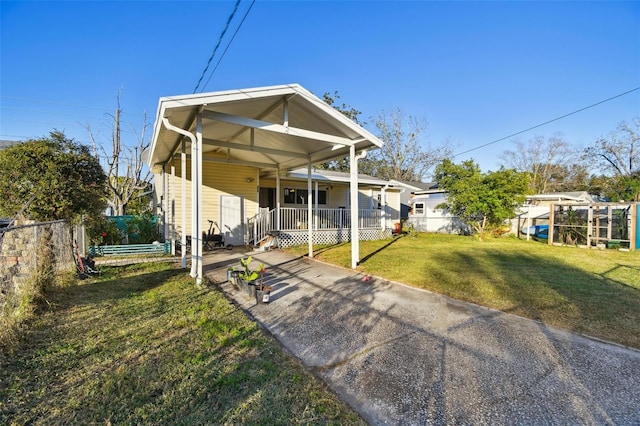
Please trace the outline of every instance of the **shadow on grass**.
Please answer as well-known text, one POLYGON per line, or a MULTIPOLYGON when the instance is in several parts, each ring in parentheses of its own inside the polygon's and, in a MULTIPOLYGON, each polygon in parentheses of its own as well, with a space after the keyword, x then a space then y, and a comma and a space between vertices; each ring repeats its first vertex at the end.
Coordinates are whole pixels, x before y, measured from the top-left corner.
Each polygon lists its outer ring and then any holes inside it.
POLYGON ((130 297, 136 294, 151 290, 163 285, 168 281, 185 274, 184 270, 170 268, 136 275, 132 266, 111 266, 102 268, 103 276, 92 277, 75 285, 54 290, 50 295, 56 307, 60 309, 69 308, 76 305, 87 304, 99 304, 109 300, 113 301, 130 297))
POLYGON ((377 254, 382 253, 385 249, 399 241, 401 239, 407 237, 405 236, 407 235, 403 234, 402 235, 393 237, 393 239, 382 246, 376 250, 368 254, 364 257, 361 259, 359 263, 361 264, 365 262, 377 254))
POLYGON ((81 424, 108 423, 149 424, 286 424, 292 417, 304 422, 326 422, 333 417, 357 424, 357 418, 338 401, 327 396, 319 385, 311 383, 301 367, 292 361, 241 312, 229 304, 219 292, 195 287, 184 271, 170 269, 121 278, 106 276, 99 280, 61 291, 60 308, 37 319, 27 331, 23 345, 17 353, 7 356, 0 355, 0 424, 64 424, 69 422, 81 424))
POLYGON ((559 261, 522 253, 511 253, 484 248, 481 253, 473 254, 463 252, 446 254, 430 253, 431 259, 435 264, 450 265, 446 268, 424 270, 425 279, 419 286, 456 298, 480 304, 541 321, 547 324, 630 346, 640 348, 640 292, 623 281, 613 278, 610 271, 600 274, 593 274, 559 261))

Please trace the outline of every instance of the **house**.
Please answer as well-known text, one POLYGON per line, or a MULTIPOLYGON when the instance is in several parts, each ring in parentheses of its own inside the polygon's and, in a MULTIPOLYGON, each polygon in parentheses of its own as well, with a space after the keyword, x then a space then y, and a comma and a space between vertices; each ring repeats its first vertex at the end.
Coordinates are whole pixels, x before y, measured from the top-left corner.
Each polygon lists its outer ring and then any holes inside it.
MULTIPOLYGON (((355 268, 359 260, 359 240, 375 229, 383 236, 387 231, 386 210, 374 208, 371 199, 388 192, 385 186, 361 182, 357 172, 357 163, 368 151, 382 146, 382 141, 299 85, 293 84, 160 98, 151 142, 143 157, 154 175, 154 186, 160 205, 164 236, 170 240, 178 238, 186 245, 186 235, 192 235, 191 275, 199 282, 202 278, 202 233, 208 226, 208 220, 215 220, 230 244, 256 243, 268 234, 278 233, 286 242, 288 233, 305 234, 309 249, 309 256, 313 256, 313 246, 325 224, 331 232, 351 241, 351 266, 355 268), (334 182, 314 176, 312 165, 349 157, 348 197, 344 197, 346 182, 334 182), (306 176, 300 175, 299 168, 307 169, 306 176), (327 208, 321 209, 323 200, 327 208)), ((183 254, 182 265, 186 267, 186 259, 183 254)))
MULTIPOLYGON (((307 182, 309 178, 307 169, 295 169, 280 177, 280 191, 276 191, 276 182, 275 175, 267 171, 260 177, 259 200, 259 211, 256 216, 248 219, 244 243, 255 245, 266 239, 266 234, 275 229, 279 229, 278 244, 283 247, 307 243, 307 204, 308 193, 307 182), (278 201, 280 205, 279 225, 275 216, 278 201), (267 232, 259 232, 262 228, 267 232)), ((313 169, 310 176, 312 184, 312 226, 315 231, 314 244, 335 244, 351 240, 349 232, 345 232, 350 226, 350 174, 336 171, 313 169)), ((360 225, 360 240, 378 239, 390 236, 395 223, 400 221, 400 199, 401 189, 388 181, 358 173, 358 214, 360 225)))

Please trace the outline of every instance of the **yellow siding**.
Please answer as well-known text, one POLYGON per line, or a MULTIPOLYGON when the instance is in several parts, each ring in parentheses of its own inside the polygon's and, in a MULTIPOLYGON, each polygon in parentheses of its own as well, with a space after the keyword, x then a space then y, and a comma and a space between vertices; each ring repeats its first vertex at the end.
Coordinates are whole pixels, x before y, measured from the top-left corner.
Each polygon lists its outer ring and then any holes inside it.
MULTIPOLYGON (((208 230, 209 226, 208 219, 220 223, 220 195, 232 195, 244 197, 244 219, 253 216, 257 213, 257 170, 252 167, 203 162, 203 184, 201 208, 202 213, 201 225, 204 230, 208 230)), ((180 160, 174 159, 175 175, 173 181, 169 176, 169 200, 173 203, 173 208, 169 207, 169 220, 175 224, 176 233, 180 237, 182 230, 182 184, 180 160), (175 216, 171 218, 171 211, 175 211, 175 216)), ((191 171, 190 162, 187 160, 186 181, 186 234, 191 235, 191 171)), ((154 179, 157 194, 162 195, 162 179, 157 175, 154 179)))

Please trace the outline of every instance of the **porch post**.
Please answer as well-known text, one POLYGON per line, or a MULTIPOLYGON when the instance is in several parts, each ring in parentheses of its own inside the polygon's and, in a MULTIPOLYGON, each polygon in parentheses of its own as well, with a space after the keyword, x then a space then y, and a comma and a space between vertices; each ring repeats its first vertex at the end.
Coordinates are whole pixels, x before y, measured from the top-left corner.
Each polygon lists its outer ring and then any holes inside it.
POLYGON ((381 230, 384 232, 386 229, 386 217, 387 203, 386 199, 387 195, 386 192, 387 186, 385 186, 381 188, 381 196, 380 205, 378 206, 381 213, 381 230))
POLYGON ((318 186, 318 182, 316 179, 314 189, 315 204, 314 221, 314 228, 317 232, 318 228, 318 210, 319 206, 318 199, 319 199, 318 192, 319 191, 318 186))
POLYGON ((280 168, 278 164, 276 172, 276 195, 275 193, 276 201, 276 230, 279 231, 281 230, 281 217, 280 207, 281 209, 280 200, 280 195, 281 191, 280 184, 280 168))
POLYGON ((307 171, 308 177, 307 182, 307 186, 308 198, 307 196, 308 212, 307 224, 308 232, 308 251, 309 259, 313 257, 313 220, 312 216, 313 212, 312 208, 313 206, 312 186, 311 175, 312 170, 311 166, 311 162, 309 160, 307 167, 307 171))

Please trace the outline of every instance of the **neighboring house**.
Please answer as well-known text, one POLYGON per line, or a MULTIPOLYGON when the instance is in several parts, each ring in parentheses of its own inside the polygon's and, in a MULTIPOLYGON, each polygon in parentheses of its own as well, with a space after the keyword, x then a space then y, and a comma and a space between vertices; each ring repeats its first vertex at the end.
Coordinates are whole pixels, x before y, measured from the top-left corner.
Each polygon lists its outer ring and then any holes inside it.
POLYGON ((398 207, 391 206, 390 199, 395 190, 379 181, 373 182, 356 174, 337 176, 311 169, 313 165, 347 157, 352 168, 366 151, 382 147, 382 141, 299 85, 295 84, 160 98, 151 144, 144 156, 154 175, 154 187, 161 210, 159 216, 163 221, 165 238, 185 240, 189 234, 194 242, 191 274, 199 281, 202 277, 202 232, 208 228, 208 219, 217 222, 228 244, 256 244, 270 235, 279 234, 279 243, 299 242, 302 237, 309 243, 309 255, 313 256, 312 243, 322 243, 329 234, 352 243, 351 267, 355 268, 359 260, 359 239, 379 238, 390 234, 393 224, 386 220, 398 207), (388 210, 376 208, 384 204, 383 189, 387 198, 388 210))
POLYGON ((410 207, 407 224, 418 231, 457 234, 466 234, 470 231, 468 226, 445 209, 438 207, 447 202, 447 196, 445 191, 438 188, 437 184, 430 184, 430 188, 413 192, 409 201, 410 207))
POLYGON ((401 220, 405 221, 408 219, 411 206, 410 205, 410 201, 413 195, 417 192, 433 189, 437 184, 432 183, 410 182, 391 180, 392 184, 396 185, 402 189, 400 201, 401 201, 401 210, 400 214, 401 220))
POLYGON ((553 203, 556 204, 560 203, 565 204, 581 204, 594 202, 593 196, 584 191, 580 192, 566 192, 548 193, 532 195, 527 196, 526 201, 526 205, 539 206, 548 206, 553 203))

